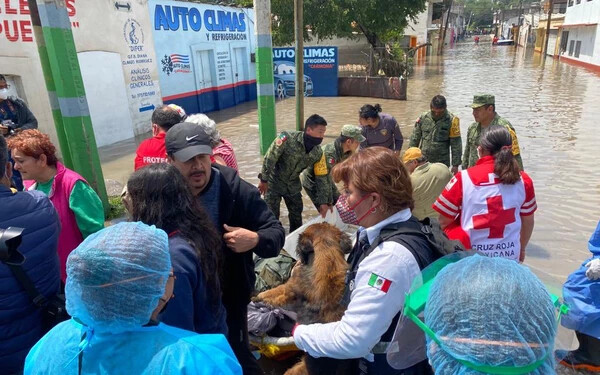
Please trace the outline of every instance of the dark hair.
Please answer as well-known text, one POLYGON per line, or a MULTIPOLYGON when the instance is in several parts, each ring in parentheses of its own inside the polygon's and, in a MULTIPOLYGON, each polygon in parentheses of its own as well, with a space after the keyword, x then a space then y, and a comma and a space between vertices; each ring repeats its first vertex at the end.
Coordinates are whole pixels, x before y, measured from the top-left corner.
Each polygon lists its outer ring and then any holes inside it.
POLYGON ((518 163, 512 152, 512 138, 510 133, 504 126, 498 125, 492 125, 481 135, 480 146, 489 153, 494 156, 495 160, 494 167, 494 172, 499 178, 502 183, 512 185, 520 180, 520 172, 518 163))
POLYGON ((365 104, 360 108, 359 113, 359 117, 362 118, 366 119, 373 118, 377 118, 379 113, 383 111, 380 105, 378 104, 373 105, 365 104))
POLYGON ((314 114, 307 118, 307 119, 305 123, 305 128, 310 128, 312 129, 318 126, 327 126, 327 122, 324 118, 317 114, 314 114))
POLYGON ((485 109, 487 110, 490 106, 493 107, 493 108, 495 112, 495 104, 485 104, 484 106, 484 110, 485 109))
POLYGON ((221 264, 221 240, 211 220, 206 212, 190 191, 187 183, 176 167, 166 163, 156 163, 143 167, 132 174, 127 183, 127 192, 131 199, 131 218, 135 221, 141 221, 149 225, 154 225, 168 233, 176 231, 188 241, 195 250, 206 282, 206 287, 214 309, 218 308, 217 301, 221 294, 219 279, 219 272, 221 264))
POLYGON ((6 172, 6 167, 8 159, 8 149, 6 141, 3 135, 1 133, 0 136, 0 178, 4 177, 4 176, 6 172))
POLYGON ((351 139, 352 139, 354 138, 343 135, 340 135, 338 138, 338 139, 342 144, 348 140, 351 139))
POLYGON ((4 75, 2 74, 0 74, 0 81, 6 81, 6 79, 4 75))
POLYGON ((431 101, 430 106, 433 108, 440 109, 444 108, 443 109, 447 108, 446 98, 444 96, 440 95, 435 95, 431 101))
POLYGON ((341 163, 335 165, 332 171, 333 180, 337 183, 343 181, 344 185, 348 186, 350 182, 362 193, 380 193, 382 210, 389 213, 394 213, 407 208, 414 208, 413 190, 409 173, 398 156, 392 150, 382 147, 376 146, 360 150, 341 163))
POLYGON ((167 105, 162 105, 157 108, 154 111, 151 119, 152 123, 157 125, 164 130, 167 131, 172 127, 177 124, 183 122, 183 118, 175 109, 171 108, 167 105))

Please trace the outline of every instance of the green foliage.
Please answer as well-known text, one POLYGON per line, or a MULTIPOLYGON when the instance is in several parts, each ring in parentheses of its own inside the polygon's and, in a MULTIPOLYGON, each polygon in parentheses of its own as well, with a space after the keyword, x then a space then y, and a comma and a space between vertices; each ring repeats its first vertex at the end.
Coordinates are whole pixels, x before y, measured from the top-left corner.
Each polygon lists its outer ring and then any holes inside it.
MULTIPOLYGON (((312 31, 312 35, 319 40, 337 36, 354 38, 353 32, 362 32, 373 46, 381 42, 400 37, 411 18, 412 19, 425 9, 426 0, 304 0, 304 22, 312 31)), ((273 40, 275 45, 291 44, 294 39, 294 0, 271 0, 271 9, 273 16, 273 40)), ((305 40, 309 40, 310 36, 305 29, 304 36, 305 40)))
POLYGON ((108 214, 106 220, 112 220, 118 218, 120 218, 126 215, 126 212, 125 208, 122 203, 121 198, 120 196, 118 196, 108 197, 110 209, 108 214))

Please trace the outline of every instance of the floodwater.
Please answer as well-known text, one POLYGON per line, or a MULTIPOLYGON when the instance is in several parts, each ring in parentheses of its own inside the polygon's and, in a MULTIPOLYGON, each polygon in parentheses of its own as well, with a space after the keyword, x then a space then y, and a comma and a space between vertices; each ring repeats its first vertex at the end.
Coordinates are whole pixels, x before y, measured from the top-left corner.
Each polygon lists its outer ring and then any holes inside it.
MULTIPOLYGON (((466 41, 446 50, 444 57, 431 57, 416 66, 408 84, 408 101, 400 101, 351 97, 305 98, 305 114, 318 113, 326 118, 329 124, 325 142, 332 142, 343 124, 357 123, 357 108, 366 103, 380 103, 384 111, 393 115, 401 125, 405 140, 409 138, 415 121, 420 113, 427 110, 432 97, 438 93, 446 96, 449 109, 460 117, 463 136, 472 120, 471 109, 467 107, 475 93, 490 93, 496 96, 497 112, 512 122, 518 134, 525 168, 534 181, 538 205, 535 228, 527 253, 526 263, 560 284, 589 254, 586 243, 600 217, 600 178, 599 157, 600 131, 595 127, 600 109, 600 76, 583 68, 549 59, 544 62, 538 53, 511 46, 496 46, 483 42, 477 45, 466 41)), ((256 185, 261 165, 259 149, 256 103, 252 102, 209 114, 217 123, 222 136, 230 141, 235 149, 241 176, 256 185)), ((133 168, 134 149, 142 137, 101 149, 104 176, 125 183, 133 168)), ((277 130, 293 130, 295 125, 295 100, 291 98, 276 103, 277 130)), ((309 200, 305 199, 305 219, 316 216, 316 211, 309 200)), ((287 225, 287 212, 282 201, 282 222, 287 225)))
MULTIPOLYGON (((460 117, 463 136, 472 120, 471 109, 467 107, 475 93, 490 93, 495 95, 497 112, 512 122, 518 135, 525 168, 534 181, 538 207, 535 217, 535 228, 527 252, 526 264, 547 282, 559 287, 569 274, 588 257, 587 242, 600 217, 600 162, 599 158, 600 130, 595 128, 600 111, 600 76, 583 68, 549 59, 545 61, 531 50, 509 46, 494 46, 483 41, 478 45, 468 42, 460 43, 447 50, 443 57, 431 57, 416 66, 408 85, 408 101, 400 101, 350 97, 305 98, 305 114, 319 113, 329 121, 325 142, 332 142, 343 124, 356 124, 358 107, 366 103, 380 103, 384 111, 393 115, 401 125, 405 139, 409 139, 415 121, 420 113, 427 110, 432 97, 438 93, 446 96, 449 109, 460 117)), ((252 102, 209 114, 217 123, 222 136, 230 141, 235 149, 241 176, 256 185, 262 159, 259 153, 258 126, 256 103, 252 102)), ((134 150, 141 139, 136 139, 101 149, 104 176, 125 183, 133 168, 134 150)), ((290 99, 277 102, 276 113, 278 130, 293 130, 295 125, 295 99, 290 99)), ((305 220, 315 216, 316 212, 309 200, 305 199, 305 220)), ((287 211, 282 207, 282 222, 287 225, 287 211)))

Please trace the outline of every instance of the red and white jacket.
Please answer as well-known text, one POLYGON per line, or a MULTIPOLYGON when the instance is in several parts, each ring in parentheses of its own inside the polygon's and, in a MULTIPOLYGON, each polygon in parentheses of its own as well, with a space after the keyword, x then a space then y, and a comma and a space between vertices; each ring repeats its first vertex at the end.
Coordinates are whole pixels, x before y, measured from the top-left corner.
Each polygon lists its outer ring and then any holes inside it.
POLYGON ((433 205, 434 209, 441 215, 458 220, 461 227, 470 239, 472 249, 493 257, 502 257, 519 261, 520 244, 521 216, 533 215, 537 207, 532 179, 525 172, 521 172, 521 180, 512 185, 502 184, 494 173, 494 157, 486 156, 478 160, 475 166, 456 174, 447 185, 433 205))

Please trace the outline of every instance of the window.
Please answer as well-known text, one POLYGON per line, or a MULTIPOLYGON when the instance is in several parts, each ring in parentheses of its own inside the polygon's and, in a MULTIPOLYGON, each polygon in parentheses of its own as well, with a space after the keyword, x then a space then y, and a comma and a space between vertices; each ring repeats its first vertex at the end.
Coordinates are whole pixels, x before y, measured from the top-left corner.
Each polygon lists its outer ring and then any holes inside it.
POLYGON ((573 53, 575 42, 574 40, 571 40, 569 44, 569 46, 568 55, 571 56, 573 55, 573 53))
POLYGON ((564 31, 562 32, 560 48, 559 54, 563 54, 567 51, 569 33, 568 31, 564 31))
POLYGON ((576 4, 580 4, 581 2, 581 0, 576 0, 576 4))
POLYGON ((569 0, 568 3, 568 7, 569 7, 573 6, 574 2, 573 0, 569 0))
POLYGON ((581 41, 577 41, 576 44, 574 57, 578 58, 580 54, 581 45, 581 41))

